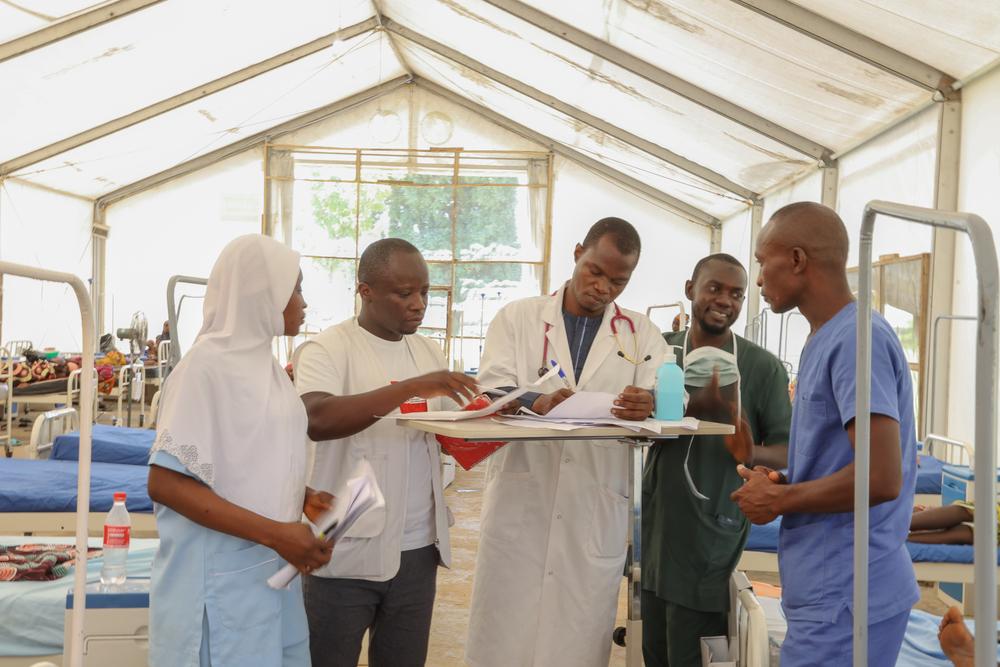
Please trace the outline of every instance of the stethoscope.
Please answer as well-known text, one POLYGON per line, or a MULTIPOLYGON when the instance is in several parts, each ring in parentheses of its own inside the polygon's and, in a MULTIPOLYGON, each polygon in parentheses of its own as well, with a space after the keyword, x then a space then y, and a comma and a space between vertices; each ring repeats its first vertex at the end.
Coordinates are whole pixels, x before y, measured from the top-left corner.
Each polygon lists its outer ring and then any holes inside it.
MULTIPOLYGON (((612 334, 618 347, 618 356, 636 366, 650 360, 652 356, 647 354, 644 358, 639 359, 638 343, 636 335, 636 330, 633 320, 622 312, 618 306, 614 304, 614 314, 610 321, 610 326, 612 334), (625 322, 632 335, 633 343, 633 351, 632 356, 626 353, 620 339, 618 325, 619 321, 625 322)), ((538 370, 538 376, 542 377, 548 372, 549 342, 547 335, 552 327, 550 323, 545 323, 543 338, 543 350, 541 360, 541 365, 538 370)))

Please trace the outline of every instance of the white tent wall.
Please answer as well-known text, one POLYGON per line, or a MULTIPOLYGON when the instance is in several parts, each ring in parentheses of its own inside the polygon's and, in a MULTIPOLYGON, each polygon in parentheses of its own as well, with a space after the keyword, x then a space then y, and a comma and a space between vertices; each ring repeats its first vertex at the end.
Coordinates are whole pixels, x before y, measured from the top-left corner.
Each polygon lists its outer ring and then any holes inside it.
MULTIPOLYGON (((91 278, 91 224, 93 205, 86 200, 65 196, 7 179, 0 183, 0 259, 76 274, 86 281, 91 278)), ((5 276, 3 284, 2 341, 29 339, 37 347, 54 347, 60 351, 81 352, 81 325, 75 296, 68 286, 5 276)))
MULTIPOLYGON (((838 211, 847 227, 851 243, 848 266, 857 266, 861 216, 865 204, 874 198, 923 206, 933 206, 938 108, 933 106, 839 158, 838 211)), ((887 219, 879 221, 876 230, 873 257, 895 253, 904 256, 931 251, 931 230, 887 219)), ((822 172, 814 171, 805 177, 764 197, 763 225, 781 206, 798 201, 821 201, 822 172)), ((723 221, 722 249, 749 265, 753 260, 750 244, 750 213, 746 210, 723 221)), ((801 318, 789 316, 782 355, 796 367, 808 330, 801 318)), ((777 354, 781 335, 780 318, 769 315, 766 347, 777 354)), ((743 313, 735 326, 741 333, 747 323, 743 313)))
MULTIPOLYGON (((750 242, 751 230, 751 209, 747 208, 723 220, 720 247, 720 252, 727 253, 738 259, 749 270, 750 264, 753 260, 750 242)), ((733 327, 739 335, 743 335, 747 320, 745 303, 744 308, 733 327)))
MULTIPOLYGON (((751 214, 749 208, 728 218, 723 221, 720 251, 735 256, 749 271, 754 261, 750 235, 751 214)), ((805 201, 820 201, 822 176, 820 171, 814 171, 802 178, 764 197, 762 225, 766 224, 770 216, 781 207, 792 202, 805 201)), ((777 351, 779 332, 777 318, 773 327, 768 328, 768 348, 777 351)), ((733 328, 742 336, 747 323, 745 303, 744 308, 733 328)), ((761 302, 762 309, 767 305, 761 302)))
MULTIPOLYGON (((934 206, 937 125, 940 109, 935 105, 843 156, 839 160, 838 212, 846 225, 851 242, 848 266, 858 266, 858 248, 862 215, 865 204, 875 199, 927 207, 934 206)), ((930 228, 889 219, 880 219, 876 225, 873 248, 873 260, 887 254, 911 255, 931 251, 932 232, 930 228)))
POLYGON ((281 144, 321 146, 344 148, 398 148, 427 149, 436 147, 425 138, 421 125, 432 111, 442 114, 452 121, 452 134, 442 145, 448 147, 462 147, 469 150, 518 150, 541 151, 545 149, 445 99, 412 85, 408 85, 352 109, 293 133, 281 136, 275 141, 281 144), (372 128, 372 118, 379 110, 385 114, 398 114, 399 132, 391 141, 381 141, 372 128))
MULTIPOLYGON (((255 149, 112 205, 107 209, 106 222, 109 228, 106 265, 105 329, 110 332, 127 325, 134 311, 143 311, 148 318, 150 339, 159 333, 162 323, 167 319, 166 288, 169 278, 176 274, 207 276, 219 252, 232 239, 243 234, 259 232, 261 228, 263 182, 262 150, 255 149)), ((179 330, 181 346, 189 347, 201 323, 201 301, 184 300, 179 330)))
MULTIPOLYGON (((684 284, 698 259, 710 252, 710 229, 695 224, 615 183, 610 182, 569 161, 558 158, 555 164, 551 266, 551 289, 555 289, 571 276, 573 269, 573 252, 576 243, 582 242, 590 226, 599 219, 610 216, 623 218, 633 224, 641 235, 642 247, 641 258, 629 285, 618 301, 622 306, 642 312, 651 305, 669 303, 684 299, 684 284)), ((674 314, 654 314, 654 320, 663 329, 669 328, 674 314)))
MULTIPOLYGON (((991 225, 996 243, 1000 243, 1000 200, 997 196, 997 188, 1000 181, 1000 126, 997 122, 997 110, 1000 106, 1000 67, 978 79, 963 89, 961 153, 958 208, 981 216, 991 225)), ((974 416, 977 408, 985 409, 980 400, 974 400, 973 380, 977 361, 975 357, 975 322, 958 321, 952 324, 949 378, 947 435, 974 444, 974 416)), ((976 316, 977 306, 977 280, 971 246, 967 237, 959 234, 956 249, 952 314, 976 316)))

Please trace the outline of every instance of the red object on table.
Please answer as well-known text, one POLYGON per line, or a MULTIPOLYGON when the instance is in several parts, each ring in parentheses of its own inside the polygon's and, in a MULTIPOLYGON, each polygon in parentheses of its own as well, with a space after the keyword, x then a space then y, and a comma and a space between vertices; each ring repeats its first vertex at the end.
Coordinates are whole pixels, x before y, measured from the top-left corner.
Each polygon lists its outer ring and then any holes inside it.
MULTIPOLYGON (((502 441, 470 442, 464 439, 440 435, 435 435, 445 453, 453 457, 465 470, 469 470, 492 454, 507 443, 502 441)), ((492 402, 486 395, 478 395, 470 403, 463 407, 463 410, 477 410, 488 406, 492 402)))

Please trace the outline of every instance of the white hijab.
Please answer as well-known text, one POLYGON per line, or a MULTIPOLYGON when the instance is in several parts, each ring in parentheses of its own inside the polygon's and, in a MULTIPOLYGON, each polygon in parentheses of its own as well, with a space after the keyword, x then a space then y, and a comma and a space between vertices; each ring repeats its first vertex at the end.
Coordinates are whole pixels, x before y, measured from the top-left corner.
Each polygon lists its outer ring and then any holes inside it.
POLYGON ((270 351, 274 337, 284 333, 283 313, 299 276, 299 254, 278 242, 260 235, 246 235, 233 240, 223 249, 210 274, 203 308, 204 324, 196 340, 165 382, 153 452, 162 450, 176 457, 189 471, 225 499, 273 520, 290 521, 301 517, 306 474, 306 412, 289 379, 270 351))

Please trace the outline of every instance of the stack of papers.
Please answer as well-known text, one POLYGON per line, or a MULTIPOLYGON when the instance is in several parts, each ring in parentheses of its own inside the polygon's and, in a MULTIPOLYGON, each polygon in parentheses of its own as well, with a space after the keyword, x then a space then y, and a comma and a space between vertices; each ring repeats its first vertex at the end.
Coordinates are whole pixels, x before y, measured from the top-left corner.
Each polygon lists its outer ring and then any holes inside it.
MULTIPOLYGON (((335 542, 342 538, 351 527, 364 515, 370 511, 385 507, 384 498, 379 488, 373 471, 367 460, 362 459, 352 475, 338 492, 334 494, 335 500, 332 508, 323 514, 314 525, 320 530, 318 536, 330 542, 335 542)), ((270 587, 276 589, 286 588, 299 573, 295 566, 287 564, 266 581, 270 587)))
POLYGON ((383 418, 399 420, 440 421, 460 421, 488 416, 495 413, 508 404, 514 401, 526 393, 532 390, 556 375, 561 368, 554 364, 550 371, 534 382, 526 386, 515 390, 494 401, 490 405, 475 411, 456 410, 421 412, 402 414, 396 414, 383 418))
POLYGON ((526 428, 542 428, 561 431, 572 431, 584 428, 604 426, 619 427, 638 433, 661 434, 664 428, 679 428, 692 431, 697 431, 700 421, 691 417, 687 417, 679 421, 663 421, 652 419, 640 421, 625 420, 613 417, 588 419, 566 418, 552 418, 550 412, 547 416, 529 415, 514 415, 494 418, 494 421, 510 426, 526 428))

